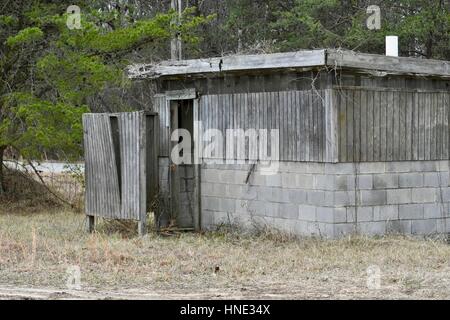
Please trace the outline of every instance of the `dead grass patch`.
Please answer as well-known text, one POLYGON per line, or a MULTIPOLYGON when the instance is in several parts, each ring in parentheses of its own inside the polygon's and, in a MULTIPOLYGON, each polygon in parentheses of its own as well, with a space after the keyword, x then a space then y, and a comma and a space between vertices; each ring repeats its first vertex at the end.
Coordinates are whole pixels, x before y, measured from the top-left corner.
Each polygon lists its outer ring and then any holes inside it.
POLYGON ((299 239, 286 238, 269 232, 254 235, 223 231, 202 234, 182 233, 169 237, 163 237, 152 233, 142 239, 102 225, 95 234, 85 234, 84 229, 85 219, 83 215, 65 211, 57 213, 29 214, 0 214, 0 277, 4 284, 64 288, 67 277, 66 271, 69 266, 77 265, 81 267, 83 288, 122 290, 131 288, 167 292, 203 292, 210 289, 235 295, 244 294, 249 297, 328 298, 450 298, 450 246, 441 240, 422 240, 405 237, 389 237, 377 239, 354 237, 339 240, 299 239), (367 269, 371 266, 378 266, 381 272, 381 287, 377 290, 367 288, 367 269))

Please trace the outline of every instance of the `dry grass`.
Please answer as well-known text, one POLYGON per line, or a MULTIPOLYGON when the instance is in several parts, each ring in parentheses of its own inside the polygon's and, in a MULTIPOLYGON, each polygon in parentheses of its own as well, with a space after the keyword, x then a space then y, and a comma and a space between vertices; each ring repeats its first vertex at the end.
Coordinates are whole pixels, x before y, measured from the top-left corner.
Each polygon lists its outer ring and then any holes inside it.
POLYGON ((297 240, 270 233, 262 233, 258 236, 242 235, 225 231, 202 234, 189 233, 168 237, 151 234, 142 239, 128 233, 121 233, 105 224, 101 225, 97 233, 89 235, 83 231, 84 216, 70 212, 62 212, 35 214, 11 214, 7 207, 2 207, 0 217, 0 284, 27 287, 33 286, 65 289, 67 267, 77 265, 81 267, 83 291, 104 290, 123 293, 132 290, 138 293, 158 292, 164 297, 175 293, 188 296, 200 292, 204 297, 291 298, 450 298, 450 246, 443 241, 411 239, 402 237, 393 237, 377 239, 353 238, 331 241, 309 239, 297 240), (367 268, 371 266, 379 266, 381 273, 381 289, 367 289, 367 268))

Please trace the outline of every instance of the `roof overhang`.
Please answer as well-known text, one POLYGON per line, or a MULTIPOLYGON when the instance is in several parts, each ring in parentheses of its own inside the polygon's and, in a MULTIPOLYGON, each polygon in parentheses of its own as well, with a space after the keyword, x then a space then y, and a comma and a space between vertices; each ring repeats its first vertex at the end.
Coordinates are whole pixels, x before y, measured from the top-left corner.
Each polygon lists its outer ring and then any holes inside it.
POLYGON ((305 50, 294 52, 253 55, 235 55, 220 57, 175 61, 165 61, 153 64, 135 64, 128 67, 129 78, 136 79, 178 78, 189 76, 194 77, 211 75, 215 77, 225 73, 248 72, 246 73, 285 69, 302 69, 322 67, 338 69, 352 69, 358 72, 366 73, 378 76, 384 76, 389 74, 423 76, 431 77, 450 78, 450 61, 446 61, 403 57, 394 57, 381 55, 360 53, 347 50, 325 49, 321 50, 305 50))

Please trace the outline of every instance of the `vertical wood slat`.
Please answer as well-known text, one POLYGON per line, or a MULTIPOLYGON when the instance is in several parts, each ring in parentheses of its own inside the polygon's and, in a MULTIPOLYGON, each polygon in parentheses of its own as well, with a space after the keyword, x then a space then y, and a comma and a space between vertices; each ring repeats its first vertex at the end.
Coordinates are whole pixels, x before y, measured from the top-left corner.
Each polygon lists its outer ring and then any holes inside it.
POLYGON ((100 216, 108 218, 113 218, 120 210, 120 205, 119 182, 111 130, 109 116, 102 114, 94 115, 86 113, 83 117, 85 151, 86 175, 86 215, 100 216))
POLYGON ((359 161, 391 161, 414 160, 439 160, 448 159, 449 149, 448 121, 449 115, 448 105, 444 97, 448 97, 448 92, 424 91, 361 89, 343 89, 335 92, 339 95, 334 99, 338 103, 339 117, 339 159, 344 162, 359 161))
MULTIPOLYGON (((152 148, 152 152, 156 153, 158 144, 155 137, 151 142, 146 140, 153 137, 147 137, 146 116, 145 112, 132 112, 130 113, 104 114, 87 114, 83 115, 86 172, 86 214, 105 218, 132 219, 144 222, 147 206, 147 174, 155 178, 157 174, 157 167, 155 163, 151 164, 147 162, 146 150, 149 142, 157 145, 152 148), (153 167, 156 172, 147 172, 153 167)), ((157 132, 154 127, 151 131, 154 137, 158 136, 157 132)), ((156 154, 148 158, 156 162, 156 154)))
MULTIPOLYGON (((223 134, 225 140, 224 157, 226 153, 226 130, 233 128, 246 130, 253 129, 258 133, 260 128, 267 130, 267 137, 263 134, 259 136, 260 141, 249 150, 247 142, 245 155, 258 155, 259 146, 264 144, 264 149, 270 150, 271 142, 269 138, 271 129, 278 129, 280 134, 280 144, 279 148, 280 160, 285 161, 314 161, 321 162, 327 160, 327 130, 326 119, 327 115, 326 94, 324 90, 306 90, 304 91, 291 91, 256 93, 223 94, 205 95, 200 101, 201 117, 204 130, 213 129, 219 129, 223 134)), ((337 157, 338 152, 334 152, 337 157)), ((337 120, 337 112, 335 114, 337 120)))

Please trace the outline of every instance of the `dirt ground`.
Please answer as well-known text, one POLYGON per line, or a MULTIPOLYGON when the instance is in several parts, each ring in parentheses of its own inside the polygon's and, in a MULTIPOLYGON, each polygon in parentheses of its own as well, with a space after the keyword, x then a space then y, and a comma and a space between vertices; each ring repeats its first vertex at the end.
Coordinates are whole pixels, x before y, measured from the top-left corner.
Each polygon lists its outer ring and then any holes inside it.
POLYGON ((355 237, 338 240, 298 239, 266 231, 256 234, 243 234, 234 230, 222 230, 204 234, 180 233, 164 236, 152 233, 141 239, 131 231, 133 226, 101 222, 95 234, 84 233, 85 217, 69 211, 26 214, 10 213, 7 207, 0 210, 0 299, 227 299, 450 299, 450 245, 440 239, 417 239, 393 236, 375 239, 355 237))

